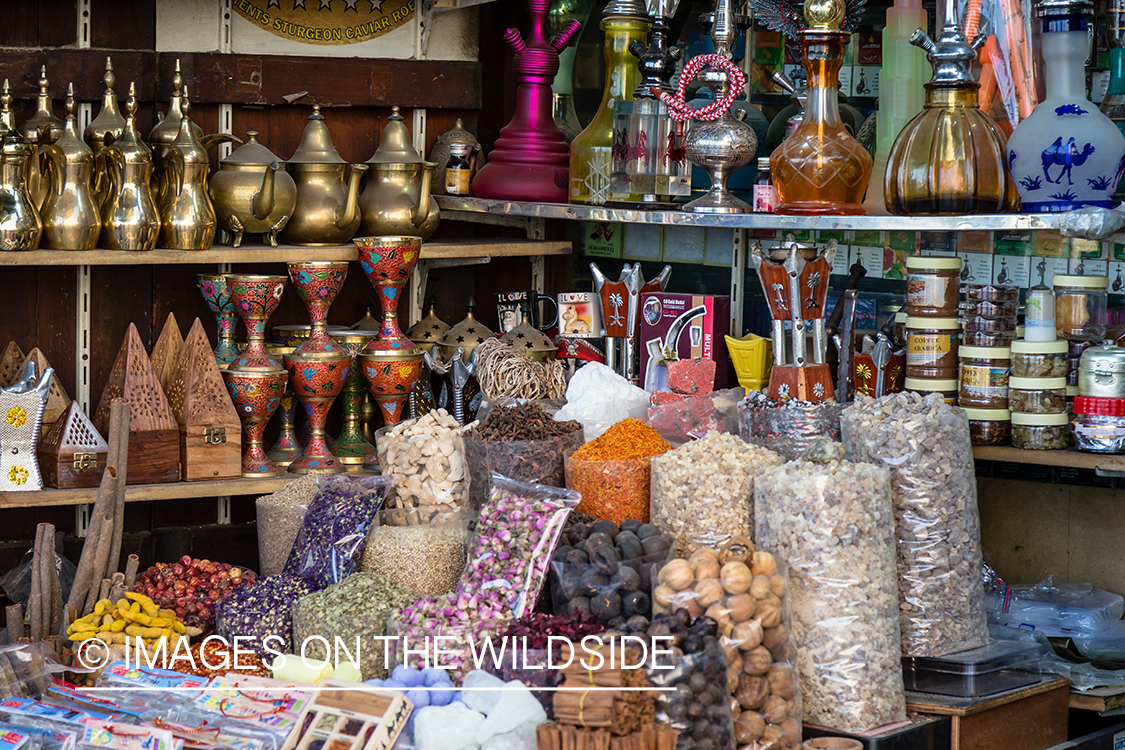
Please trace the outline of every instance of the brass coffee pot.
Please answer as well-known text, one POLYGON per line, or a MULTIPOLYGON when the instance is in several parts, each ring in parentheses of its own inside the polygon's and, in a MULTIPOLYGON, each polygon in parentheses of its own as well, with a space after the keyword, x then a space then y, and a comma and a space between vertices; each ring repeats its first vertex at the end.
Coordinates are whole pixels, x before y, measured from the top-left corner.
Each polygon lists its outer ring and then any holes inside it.
POLYGON ((104 92, 101 110, 84 130, 83 139, 92 150, 95 156, 95 167, 94 190, 95 199, 100 209, 104 207, 109 185, 106 180, 106 167, 102 153, 103 148, 120 138, 125 128, 125 119, 120 113, 115 93, 113 87, 115 80, 111 58, 107 56, 105 72, 103 78, 106 88, 104 92))
POLYGON ((431 182, 435 164, 424 160, 412 147, 410 133, 396 105, 382 134, 380 145, 366 164, 373 166, 374 174, 359 200, 362 217, 360 231, 364 236, 395 235, 413 235, 428 239, 436 229, 440 219, 440 210, 436 202, 431 199, 431 182))
POLYGON ((296 204, 292 216, 281 232, 281 240, 287 244, 310 246, 339 245, 347 242, 355 235, 360 226, 361 217, 358 205, 360 179, 369 167, 363 164, 352 164, 346 184, 344 178, 347 165, 336 150, 318 105, 314 105, 313 110, 296 151, 287 163, 287 170, 295 181, 297 192, 296 204))
POLYGON ((136 129, 135 118, 137 107, 135 85, 131 84, 126 106, 127 118, 123 133, 110 145, 104 148, 101 154, 106 166, 106 195, 102 213, 101 245, 108 249, 131 250, 150 250, 155 247, 161 228, 160 215, 151 191, 153 168, 151 152, 136 129))
POLYGON ((69 250, 91 250, 96 247, 101 228, 101 217, 93 194, 94 156, 92 151, 82 140, 77 129, 75 113, 74 87, 72 82, 68 88, 66 103, 67 115, 63 133, 56 143, 45 147, 46 169, 44 183, 47 189, 47 196, 40 214, 43 227, 42 245, 48 249, 69 250))
MULTIPOLYGON (((183 82, 180 59, 176 59, 173 80, 173 91, 168 111, 150 132, 148 140, 152 150, 154 167, 156 199, 158 205, 163 206, 167 200, 167 188, 173 183, 165 173, 165 157, 179 135, 181 124, 188 106, 188 97, 187 88, 183 82)), ((203 130, 196 122, 191 121, 191 132, 196 141, 201 145, 205 152, 222 142, 243 143, 239 138, 229 134, 217 134, 205 135, 203 130)))
POLYGON ((29 161, 37 157, 37 148, 15 128, 11 106, 12 98, 8 81, 5 79, 0 99, 0 182, 0 251, 33 250, 37 248, 42 231, 42 227, 38 213, 28 189, 27 177, 29 169, 29 161))
POLYGON ((28 176, 29 192, 38 210, 42 207, 47 195, 47 186, 44 174, 45 166, 43 150, 46 146, 56 143, 63 133, 63 122, 53 114, 53 104, 48 91, 49 82, 46 75, 46 66, 42 65, 38 83, 37 110, 20 128, 21 133, 32 143, 37 146, 39 158, 29 160, 29 172, 28 176))
POLYGON ((267 148, 257 141, 258 131, 247 131, 248 141, 220 162, 219 169, 210 179, 210 195, 216 210, 219 226, 227 232, 233 247, 239 247, 244 232, 261 233, 264 241, 275 247, 278 243, 277 236, 292 216, 297 200, 297 188, 284 163, 267 148))
POLYGON ((216 215, 207 190, 209 159, 207 152, 193 132, 193 123, 190 117, 190 102, 186 97, 186 86, 178 135, 164 152, 162 179, 157 183, 161 186, 156 198, 161 220, 159 244, 162 248, 182 250, 206 250, 212 246, 216 228, 216 215))

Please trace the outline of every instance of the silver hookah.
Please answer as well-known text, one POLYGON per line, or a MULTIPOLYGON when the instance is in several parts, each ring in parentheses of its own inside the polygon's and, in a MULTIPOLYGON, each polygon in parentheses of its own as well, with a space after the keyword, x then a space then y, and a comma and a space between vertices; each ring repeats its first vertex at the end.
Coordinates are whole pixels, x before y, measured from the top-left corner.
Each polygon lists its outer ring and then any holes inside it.
MULTIPOLYGON (((742 121, 746 112, 738 110, 736 115, 729 110, 714 121, 694 121, 684 140, 684 149, 688 160, 708 173, 713 184, 707 194, 685 205, 688 211, 706 213, 751 213, 753 207, 729 193, 726 184, 731 174, 748 163, 756 156, 758 144, 756 135, 751 127, 742 121)), ((714 12, 701 16, 701 21, 711 25, 710 34, 717 54, 729 60, 732 56, 731 49, 739 33, 739 28, 749 26, 749 18, 735 14, 732 0, 717 0, 714 12)), ((697 80, 709 86, 715 101, 723 99, 728 93, 730 83, 728 73, 720 70, 705 70, 698 73, 697 80)))

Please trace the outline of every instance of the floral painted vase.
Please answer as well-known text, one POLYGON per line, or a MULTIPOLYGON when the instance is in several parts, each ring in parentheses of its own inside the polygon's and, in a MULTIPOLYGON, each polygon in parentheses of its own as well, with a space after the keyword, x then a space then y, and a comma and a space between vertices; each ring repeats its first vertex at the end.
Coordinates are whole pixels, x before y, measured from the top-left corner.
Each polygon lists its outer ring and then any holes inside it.
POLYGON ((1017 184, 1025 212, 1067 211, 1086 206, 1112 207, 1114 193, 1125 169, 1125 136, 1085 95, 1085 64, 1090 48, 1090 26, 1093 21, 1093 4, 1088 0, 1045 0, 1037 5, 1037 14, 1042 24, 1041 49, 1047 96, 1015 130, 1008 142, 1009 168, 1017 184))

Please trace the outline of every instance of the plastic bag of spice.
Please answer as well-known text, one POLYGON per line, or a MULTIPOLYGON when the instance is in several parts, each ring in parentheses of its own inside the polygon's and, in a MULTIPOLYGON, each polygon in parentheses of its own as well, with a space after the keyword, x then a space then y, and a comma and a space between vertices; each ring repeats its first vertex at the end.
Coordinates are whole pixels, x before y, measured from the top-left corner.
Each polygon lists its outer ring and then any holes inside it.
POLYGON ((568 453, 565 458, 565 466, 567 487, 581 494, 580 512, 619 523, 631 519, 648 522, 650 509, 651 457, 671 450, 672 446, 651 427, 636 419, 626 419, 612 426, 598 438, 568 453))
POLYGON ((282 653, 291 653, 292 639, 292 607, 299 598, 313 592, 310 586, 302 579, 280 574, 260 579, 255 585, 238 587, 230 598, 218 605, 215 612, 215 633, 229 643, 235 643, 234 638, 240 636, 248 638, 243 645, 260 653, 264 652, 267 641, 273 650, 282 653))
POLYGON ((843 447, 826 439, 812 447, 820 453, 817 460, 799 460, 766 470, 755 479, 756 541, 788 565, 793 637, 800 646, 797 662, 805 721, 847 732, 861 732, 905 719, 894 543, 894 521, 887 468, 837 459, 843 447))
POLYGON ((647 617, 651 614, 652 565, 664 563, 674 553, 675 539, 662 533, 654 526, 635 520, 624 521, 620 527, 611 520, 599 520, 591 524, 574 524, 565 530, 552 556, 551 573, 551 589, 554 611, 559 614, 592 616, 610 627, 620 626, 626 619, 638 615, 647 617))
POLYGON ((787 569, 768 552, 757 550, 746 537, 736 537, 723 548, 700 548, 688 559, 676 559, 667 563, 657 574, 658 584, 654 592, 654 611, 658 613, 684 609, 716 621, 727 662, 726 685, 732 700, 731 708, 735 737, 739 746, 754 743, 763 750, 779 750, 799 747, 801 740, 801 697, 797 688, 796 645, 791 635, 787 569))
POLYGON ((663 392, 653 393, 647 415, 647 422, 662 435, 669 439, 687 438, 693 434, 704 434, 711 431, 738 434, 738 418, 737 405, 745 393, 741 387, 695 395, 685 395, 663 392))
POLYGON ((358 568, 368 531, 393 479, 380 476, 318 475, 317 479, 318 491, 306 514, 283 571, 284 574, 302 579, 314 590, 321 590, 344 579, 358 568))
POLYGON ((386 506, 396 508, 408 508, 420 506, 440 506, 459 507, 467 503, 465 496, 466 474, 461 436, 461 426, 456 419, 441 409, 435 409, 417 418, 379 429, 374 435, 382 475, 393 477, 394 485, 387 494, 386 506))
POLYGON ((899 393, 876 400, 862 395, 842 413, 841 425, 848 458, 888 467, 897 536, 898 590, 903 657, 938 657, 986 645, 989 641, 982 580, 983 567, 976 479, 965 410, 946 404, 939 394, 899 393))
POLYGON ((476 517, 467 511, 433 507, 383 509, 379 512, 367 540, 361 565, 362 570, 378 574, 420 596, 433 596, 447 593, 455 587, 464 569, 469 536, 469 524, 476 517))
POLYGON ((745 441, 774 451, 787 460, 796 460, 817 438, 825 436, 837 441, 840 437, 840 420, 841 406, 835 403, 824 403, 816 404, 794 400, 779 402, 768 399, 763 392, 752 392, 738 404, 739 435, 745 441))
POLYGON ((358 572, 341 582, 318 592, 302 597, 293 608, 293 642, 307 645, 305 652, 309 658, 332 661, 334 656, 325 645, 339 637, 350 647, 358 642, 358 659, 363 680, 381 678, 387 675, 382 637, 386 635, 386 620, 390 612, 409 605, 418 597, 415 593, 394 582, 374 573, 358 572))
POLYGON ((259 564, 262 576, 269 576, 281 572, 303 523, 308 507, 317 493, 317 484, 315 475, 306 475, 295 479, 273 494, 259 497, 255 503, 259 554, 259 564))
POLYGON ((486 419, 462 433, 463 446, 469 473, 469 506, 478 511, 489 498, 492 487, 491 476, 497 474, 518 481, 560 487, 564 486, 563 453, 582 444, 583 438, 582 425, 577 422, 558 422, 535 403, 511 405, 498 403, 486 419))

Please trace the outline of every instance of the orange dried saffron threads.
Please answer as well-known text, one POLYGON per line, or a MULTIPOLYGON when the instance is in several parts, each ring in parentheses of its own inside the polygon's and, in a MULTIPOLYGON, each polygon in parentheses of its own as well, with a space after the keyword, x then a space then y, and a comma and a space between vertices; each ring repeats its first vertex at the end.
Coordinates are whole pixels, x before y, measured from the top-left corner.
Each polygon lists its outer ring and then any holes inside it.
POLYGON ((576 459, 600 461, 621 460, 650 457, 664 453, 672 449, 671 445, 661 437, 655 429, 636 418, 630 418, 617 423, 611 427, 598 438, 582 446, 571 456, 576 459))

